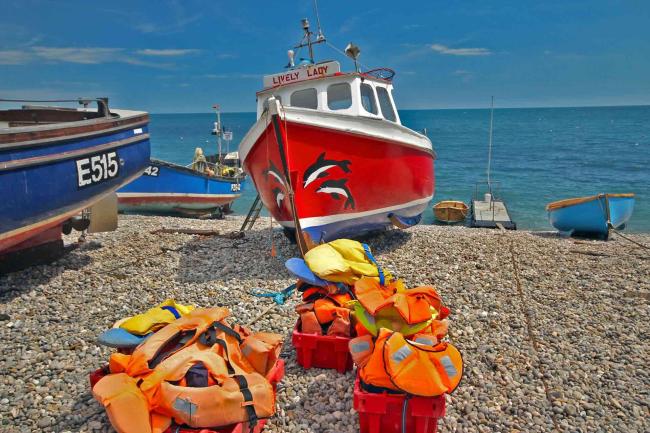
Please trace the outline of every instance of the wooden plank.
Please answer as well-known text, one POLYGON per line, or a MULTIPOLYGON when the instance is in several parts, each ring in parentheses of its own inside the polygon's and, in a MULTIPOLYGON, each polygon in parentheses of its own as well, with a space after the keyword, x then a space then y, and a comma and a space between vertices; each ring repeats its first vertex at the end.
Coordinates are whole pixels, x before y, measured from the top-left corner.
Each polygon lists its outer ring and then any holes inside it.
POLYGON ((150 232, 152 234, 158 234, 162 233, 167 234, 175 234, 175 233, 196 235, 207 236, 214 236, 219 235, 219 231, 215 230, 203 229, 195 229, 173 228, 160 228, 162 229, 157 229, 150 232))
POLYGON ((510 222, 511 220, 507 210, 503 202, 499 201, 485 202, 487 201, 473 201, 474 217, 475 221, 510 222))
POLYGON ((25 132, 4 132, 0 133, 0 148, 8 148, 19 147, 26 144, 33 145, 44 145, 62 138, 68 139, 77 138, 84 138, 110 132, 117 132, 121 130, 147 125, 150 117, 146 114, 123 118, 106 118, 92 119, 85 121, 73 122, 77 124, 69 127, 65 123, 51 124, 52 128, 44 128, 35 126, 33 131, 25 132))

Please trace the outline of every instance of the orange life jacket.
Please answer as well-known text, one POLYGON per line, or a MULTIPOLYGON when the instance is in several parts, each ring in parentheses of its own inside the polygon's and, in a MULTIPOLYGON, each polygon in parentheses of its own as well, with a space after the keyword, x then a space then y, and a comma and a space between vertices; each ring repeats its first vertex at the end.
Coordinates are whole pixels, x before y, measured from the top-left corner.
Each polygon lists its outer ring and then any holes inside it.
POLYGON ((224 319, 230 314, 226 308, 211 308, 196 310, 164 327, 139 345, 131 355, 113 354, 109 365, 111 373, 100 380, 93 389, 93 394, 105 407, 112 425, 120 433, 162 433, 173 421, 193 427, 217 427, 247 421, 254 425, 258 418, 270 417, 274 412, 275 394, 266 376, 278 358, 282 340, 279 335, 266 333, 252 334, 244 328, 227 326, 224 319), (196 387, 187 386, 186 374, 195 366, 201 366, 207 373, 207 382, 196 387))
POLYGON ((400 280, 396 280, 386 285, 381 285, 376 279, 363 277, 354 284, 355 295, 358 301, 354 306, 354 314, 357 320, 373 335, 377 335, 379 328, 384 327, 410 335, 420 332, 427 328, 436 320, 441 320, 448 316, 449 310, 443 305, 440 297, 433 287, 428 286, 406 289, 400 280))
POLYGON ((463 364, 460 352, 452 345, 446 342, 438 343, 435 337, 424 334, 418 335, 414 341, 408 340, 400 333, 381 328, 375 342, 370 334, 352 339, 349 344, 349 349, 354 361, 357 365, 360 377, 365 384, 418 396, 430 397, 452 392, 460 382, 463 370, 463 364))
POLYGON ((295 309, 300 315, 300 331, 304 333, 309 333, 319 335, 323 335, 322 326, 327 326, 327 331, 325 335, 349 337, 351 332, 350 311, 345 305, 351 300, 351 296, 347 294, 332 294, 316 300, 312 303, 299 304, 295 309))

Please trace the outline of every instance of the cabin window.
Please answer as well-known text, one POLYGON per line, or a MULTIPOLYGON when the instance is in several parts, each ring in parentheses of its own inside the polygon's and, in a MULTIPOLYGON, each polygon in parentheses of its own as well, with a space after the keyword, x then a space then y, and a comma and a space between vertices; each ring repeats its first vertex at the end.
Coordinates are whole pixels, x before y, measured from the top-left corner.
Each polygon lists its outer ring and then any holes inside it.
POLYGON ((396 121, 396 117, 390 98, 389 94, 386 88, 382 87, 376 87, 380 107, 383 115, 385 119, 392 121, 396 121))
POLYGON ((352 100, 351 87, 349 83, 339 83, 328 86, 327 91, 327 97, 328 105, 329 109, 334 110, 340 110, 349 108, 352 104, 352 100))
POLYGON ((292 106, 313 109, 317 109, 318 107, 317 92, 315 88, 309 88, 307 89, 299 90, 292 93, 290 100, 290 105, 292 106))
POLYGON ((373 114, 377 114, 377 108, 375 100, 373 88, 369 84, 363 83, 361 85, 361 102, 364 109, 368 112, 373 114))

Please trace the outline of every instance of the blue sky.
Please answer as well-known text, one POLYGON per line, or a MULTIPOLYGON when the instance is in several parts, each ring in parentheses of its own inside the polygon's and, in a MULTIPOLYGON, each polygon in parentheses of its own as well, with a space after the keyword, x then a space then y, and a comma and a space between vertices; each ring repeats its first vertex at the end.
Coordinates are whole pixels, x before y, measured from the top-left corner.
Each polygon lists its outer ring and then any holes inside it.
MULTIPOLYGON (((492 94, 503 107, 650 104, 650 2, 646 0, 482 1, 385 1, 359 2, 324 0, 319 2, 322 27, 330 43, 342 49, 350 40, 362 47, 361 62, 369 67, 390 67, 396 70, 395 93, 399 109, 484 107, 492 94)), ((52 98, 86 96, 110 96, 113 106, 161 112, 209 112, 212 104, 219 101, 225 111, 255 111, 255 91, 261 87, 262 75, 281 71, 287 62, 286 51, 301 38, 300 19, 308 16, 315 25, 312 0, 250 1, 187 0, 169 1, 92 1, 2 0, 0 19, 0 98, 52 98)), ((339 59, 346 71, 353 65, 326 45, 316 50, 317 60, 339 59)))

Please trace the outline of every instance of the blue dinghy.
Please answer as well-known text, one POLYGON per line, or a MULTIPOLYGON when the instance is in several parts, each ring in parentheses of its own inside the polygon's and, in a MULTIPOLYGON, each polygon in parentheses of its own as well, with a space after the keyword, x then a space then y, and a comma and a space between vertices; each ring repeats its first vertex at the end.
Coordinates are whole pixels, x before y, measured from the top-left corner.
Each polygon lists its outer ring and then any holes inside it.
POLYGON ((213 170, 203 171, 159 160, 152 159, 141 177, 120 189, 117 194, 120 212, 145 213, 169 215, 199 215, 219 212, 230 205, 234 200, 240 196, 244 180, 239 175, 227 176, 215 175, 213 170))
MULTIPOLYGON (((0 110, 0 222, 0 262, 7 253, 60 242, 62 230, 71 225, 71 218, 114 193, 117 189, 140 175, 147 165, 150 157, 150 146, 148 128, 149 116, 146 112, 108 109, 108 98, 54 102, 78 102, 86 105, 97 101, 98 110, 29 105, 14 109, 0 110)), ((4 102, 50 102, 46 101, 18 101, 0 100, 4 102)), ((80 219, 71 226, 78 229, 80 219)))
POLYGON ((618 230, 623 229, 633 212, 635 200, 633 192, 623 194, 600 194, 588 197, 566 199, 550 203, 546 208, 549 214, 550 223, 560 232, 572 235, 607 239, 611 228, 618 230))

